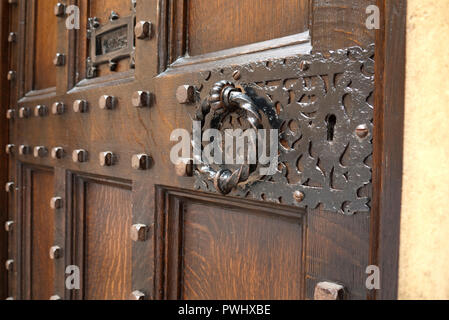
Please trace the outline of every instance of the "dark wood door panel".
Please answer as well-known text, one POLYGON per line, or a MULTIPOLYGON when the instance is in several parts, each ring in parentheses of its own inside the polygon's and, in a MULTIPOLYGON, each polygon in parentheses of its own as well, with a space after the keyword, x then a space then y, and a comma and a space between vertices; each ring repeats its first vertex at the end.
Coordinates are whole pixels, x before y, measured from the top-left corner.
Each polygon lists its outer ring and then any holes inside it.
POLYGON ((161 237, 164 238, 164 252, 166 259, 165 297, 169 299, 184 299, 188 300, 215 299, 301 299, 303 295, 304 264, 303 260, 304 246, 304 213, 299 210, 284 209, 247 203, 194 193, 168 192, 164 208, 159 208, 166 227, 161 237))
MULTIPOLYGON (((14 257, 20 270, 16 289, 14 275, 10 275, 9 296, 42 299, 58 294, 65 299, 126 299, 130 297, 152 299, 312 299, 316 283, 329 280, 344 286, 350 299, 365 299, 370 293, 365 290, 365 269, 369 262, 370 212, 348 216, 319 207, 293 208, 281 204, 286 197, 261 194, 257 201, 246 200, 260 185, 241 198, 199 192, 196 177, 177 176, 177 168, 170 160, 171 148, 177 143, 169 139, 174 129, 184 129, 192 133, 192 125, 213 84, 221 80, 230 81, 245 91, 247 87, 262 87, 277 114, 287 110, 295 99, 299 111, 309 100, 289 91, 295 84, 316 87, 307 75, 322 77, 327 91, 332 74, 316 73, 313 59, 300 66, 287 64, 293 60, 299 62, 306 54, 358 45, 364 47, 374 42, 374 31, 366 29, 366 9, 370 0, 284 0, 280 1, 258 0, 153 0, 137 1, 136 13, 137 21, 151 21, 153 29, 152 37, 135 40, 135 71, 130 69, 128 56, 120 61, 115 71, 110 70, 107 62, 99 67, 98 77, 86 80, 86 59, 90 53, 87 37, 87 18, 96 16, 102 24, 108 24, 111 10, 124 17, 132 12, 132 0, 70 0, 63 3, 79 5, 81 10, 81 30, 66 31, 65 18, 53 16, 54 0, 20 0, 18 6, 11 5, 11 20, 20 32, 18 45, 11 44, 9 57, 23 57, 10 60, 9 68, 18 72, 18 82, 11 81, 11 107, 15 114, 10 123, 10 142, 17 147, 10 157, 10 181, 15 180, 19 193, 10 195, 12 209, 9 215, 25 232, 18 239, 12 232, 9 258, 14 257), (65 268, 68 264, 81 267, 81 291, 65 289, 65 268), (30 147, 45 146, 49 152, 42 158, 16 152, 22 144, 30 147), (133 107, 133 93, 147 90, 152 100, 149 107, 133 107), (133 168, 132 159, 137 153, 151 156, 151 164, 144 170, 133 168), (148 239, 132 241, 131 233, 135 224, 144 224, 148 230, 148 239), (63 247, 64 257, 52 263, 48 251, 53 244, 63 247), (52 62, 56 49, 67 55, 66 66, 55 68, 52 62), (101 109, 99 100, 104 94, 115 98, 114 109, 101 109), (107 151, 113 152, 115 161, 111 166, 102 165, 98 155, 107 151), (63 198, 63 207, 55 211, 50 210, 49 202, 54 193, 63 198), (184 103, 177 92, 184 87, 195 92, 193 101, 184 103), (87 150, 86 163, 72 159, 72 152, 78 149, 87 150), (73 107, 75 99, 88 102, 87 113, 76 112, 73 107), (51 105, 56 102, 65 103, 65 112, 59 115, 51 114, 51 105), (50 152, 56 146, 65 150, 64 158, 54 160, 50 152), (37 105, 45 105, 50 112, 44 116, 33 115, 37 105), (30 108, 29 118, 18 117, 21 107, 30 108), (255 62, 259 64, 255 69, 244 66, 255 62), (51 41, 54 31, 58 41, 51 41), (16 168, 23 161, 25 166, 16 168)), ((282 126, 298 132, 304 129, 291 121, 282 126)), ((357 196, 370 197, 371 190, 357 190, 357 196)), ((347 90, 358 90, 349 83, 347 90)), ((297 189, 286 195, 290 199, 297 189)), ((326 101, 335 106, 339 101, 326 101)), ((308 187, 317 187, 310 180, 308 187)), ((314 150, 309 147, 310 159, 314 150)))
POLYGON ((322 51, 333 50, 341 48, 356 46, 366 47, 375 41, 375 30, 366 28, 366 23, 368 16, 366 12, 368 6, 376 4, 376 1, 368 0, 358 0, 354 1, 342 0, 314 0, 311 15, 313 19, 311 28, 313 47, 315 51, 322 51))
POLYGON ((44 167, 38 167, 23 165, 22 170, 23 180, 22 229, 20 234, 22 246, 22 258, 23 262, 22 277, 23 297, 27 299, 40 300, 48 300, 53 295, 54 289, 55 268, 54 263, 50 258, 50 249, 54 244, 54 227, 55 225, 54 214, 50 207, 50 201, 54 194, 54 174, 52 170, 44 167))
POLYGON ((309 0, 280 0, 276 1, 266 0, 241 0, 237 2, 232 2, 216 0, 197 0, 188 2, 188 19, 187 23, 188 33, 188 53, 193 56, 236 47, 257 42, 279 38, 290 35, 307 31, 309 23, 309 0))
POLYGON ((56 73, 47 71, 55 68, 53 61, 57 51, 57 19, 54 15, 54 5, 59 1, 55 0, 33 0, 27 1, 26 14, 27 23, 25 48, 26 68, 25 74, 26 84, 26 92, 43 90, 56 87, 56 73))
POLYGON ((306 281, 306 299, 314 299, 314 291, 317 284, 322 281, 331 281, 343 285, 345 289, 345 299, 363 300, 367 298, 369 294, 365 284, 367 266, 370 265, 369 258, 370 214, 366 213, 360 213, 353 216, 348 216, 340 215, 318 208, 309 212, 307 218, 306 281))
POLYGON ((187 203, 184 208, 183 251, 183 299, 300 299, 302 291, 302 237, 303 227, 298 220, 283 219, 275 215, 271 216, 260 212, 251 213, 246 210, 231 210, 213 206, 193 203, 187 203))
MULTIPOLYGON (((113 11, 123 16, 130 14, 132 6, 132 1, 124 0, 89 0, 89 16, 98 18, 102 21, 107 21, 109 18, 112 10, 113 11)), ((82 2, 87 2, 86 0, 82 0, 82 2)))
POLYGON ((90 178, 82 176, 74 176, 74 182, 73 213, 75 222, 73 242, 75 246, 74 256, 76 265, 80 267, 82 279, 82 286, 81 291, 75 293, 77 298, 92 300, 116 300, 127 299, 131 293, 132 245, 130 234, 132 219, 131 187, 129 182, 90 178))

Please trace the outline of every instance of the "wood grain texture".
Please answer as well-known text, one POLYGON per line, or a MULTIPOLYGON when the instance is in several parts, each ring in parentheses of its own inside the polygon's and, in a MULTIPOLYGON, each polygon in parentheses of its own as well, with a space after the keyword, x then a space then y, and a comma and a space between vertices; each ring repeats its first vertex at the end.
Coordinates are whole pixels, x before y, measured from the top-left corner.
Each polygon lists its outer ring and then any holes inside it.
POLYGON ((188 2, 188 52, 191 56, 198 55, 235 47, 303 32, 308 29, 309 19, 309 0, 280 0, 276 1, 256 0, 225 1, 217 0, 197 0, 188 2))
POLYGON ((245 210, 232 210, 206 205, 191 203, 184 206, 183 251, 183 292, 182 299, 300 299, 302 294, 301 280, 302 260, 302 225, 294 220, 285 220, 275 216, 271 217, 249 212, 245 210))
POLYGON ((16 299, 47 300, 53 295, 54 289, 54 264, 49 255, 49 250, 54 244, 54 216, 52 211, 49 206, 50 200, 53 196, 54 188, 54 174, 52 170, 47 167, 28 165, 20 165, 21 186, 20 192, 16 196, 21 200, 20 211, 22 214, 18 217, 15 232, 19 241, 18 245, 20 249, 16 257, 15 272, 20 275, 20 296, 16 299))
POLYGON ((114 187, 109 185, 92 182, 88 182, 85 191, 85 211, 84 276, 84 298, 90 300, 120 300, 127 299, 132 291, 131 281, 132 253, 131 249, 130 226, 132 225, 131 194, 129 190, 114 187))
POLYGON ((368 0, 359 0, 355 1, 341 0, 313 0, 312 41, 313 49, 317 52, 337 49, 354 46, 360 46, 365 47, 370 44, 375 42, 375 32, 366 28, 366 21, 368 17, 366 13, 366 8, 374 3, 374 1, 368 0))
POLYGON ((52 172, 48 171, 35 171, 31 173, 32 183, 30 187, 31 206, 31 223, 30 227, 31 255, 31 299, 38 300, 48 300, 53 294, 54 278, 55 274, 54 263, 49 256, 49 250, 54 244, 54 218, 53 213, 49 206, 50 200, 53 196, 54 177, 52 172))
POLYGON ((237 200, 223 202, 220 198, 180 192, 165 193, 165 199, 161 204, 166 214, 165 222, 166 228, 162 236, 166 242, 164 252, 166 262, 165 271, 159 270, 165 277, 165 298, 170 299, 200 300, 205 299, 302 299, 304 292, 304 268, 303 264, 304 244, 304 233, 303 212, 299 210, 281 210, 273 205, 256 206, 253 202, 237 200))
POLYGON ((90 11, 90 16, 95 16, 99 18, 101 22, 105 23, 107 22, 112 11, 118 13, 123 16, 129 15, 131 7, 131 1, 123 0, 93 0, 89 1, 90 11))
POLYGON ((376 33, 376 79, 374 127, 374 153, 373 182, 374 194, 372 204, 371 243, 371 264, 378 265, 382 273, 381 282, 381 290, 373 294, 372 298, 383 299, 397 299, 398 289, 398 282, 400 226, 403 158, 404 115, 405 95, 405 67, 406 45, 406 12, 407 4, 405 0, 396 1, 378 0, 377 4, 381 11, 381 27, 376 33))
POLYGON ((54 244, 63 248, 63 257, 54 261, 55 270, 54 283, 54 290, 53 294, 59 296, 64 300, 69 300, 70 292, 66 287, 66 267, 73 264, 72 257, 72 242, 68 240, 71 239, 71 230, 69 227, 71 220, 71 207, 69 210, 69 200, 67 196, 71 191, 70 175, 66 172, 64 168, 54 167, 54 174, 55 185, 54 190, 54 197, 60 197, 62 200, 62 208, 51 210, 54 217, 54 244))
POLYGON ((133 257, 132 286, 133 290, 138 290, 145 293, 150 301, 154 299, 155 293, 154 291, 156 259, 154 238, 156 226, 156 216, 155 203, 156 191, 153 186, 148 187, 148 182, 144 179, 138 179, 133 182, 132 205, 132 224, 143 224, 148 226, 150 230, 147 241, 133 243, 132 253, 133 257))
POLYGON ((329 281, 343 285, 348 294, 344 295, 346 299, 362 300, 366 299, 368 293, 365 286, 365 270, 369 263, 369 239, 370 215, 365 213, 358 214, 354 216, 346 216, 338 215, 333 212, 327 212, 320 209, 308 211, 307 226, 306 274, 307 294, 307 299, 313 299, 316 284, 322 281, 329 281))
POLYGON ((88 20, 86 20, 90 17, 89 6, 89 0, 77 0, 76 4, 80 9, 80 29, 72 32, 72 38, 74 42, 71 48, 71 57, 75 62, 75 70, 71 71, 74 73, 74 82, 72 86, 76 85, 81 80, 85 79, 86 75, 86 60, 89 55, 89 48, 87 36, 88 20))
POLYGON ((58 0, 32 0, 36 2, 35 7, 35 24, 34 28, 35 34, 35 48, 29 47, 27 49, 27 54, 34 54, 34 81, 33 90, 40 90, 52 87, 56 87, 56 73, 51 71, 56 68, 53 63, 53 60, 57 51, 57 26, 56 28, 57 19, 54 14, 54 7, 58 0))

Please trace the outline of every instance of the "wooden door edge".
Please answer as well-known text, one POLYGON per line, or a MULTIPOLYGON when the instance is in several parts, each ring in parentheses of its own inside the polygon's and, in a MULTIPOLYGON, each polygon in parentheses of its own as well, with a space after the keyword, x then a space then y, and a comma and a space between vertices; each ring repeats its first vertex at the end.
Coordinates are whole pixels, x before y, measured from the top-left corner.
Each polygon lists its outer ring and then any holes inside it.
POLYGON ((3 226, 7 219, 8 215, 8 211, 7 194, 3 191, 8 178, 8 159, 5 153, 5 147, 8 142, 8 122, 5 115, 8 107, 9 97, 9 85, 6 78, 9 63, 8 58, 9 50, 6 50, 8 47, 7 39, 9 31, 9 9, 7 1, 0 1, 0 48, 3 48, 0 51, 0 86, 1 90, 0 99, 0 185, 1 189, 0 198, 0 299, 2 300, 7 297, 7 273, 4 266, 8 253, 7 236, 3 226))
POLYGON ((368 296, 369 299, 398 299, 398 280, 401 204, 402 183, 404 120, 406 45, 406 0, 391 1, 387 0, 377 0, 381 19, 380 29, 376 33, 376 49, 375 58, 376 62, 375 81, 374 136, 373 179, 373 190, 371 224, 370 241, 370 264, 380 267, 380 288, 368 296))

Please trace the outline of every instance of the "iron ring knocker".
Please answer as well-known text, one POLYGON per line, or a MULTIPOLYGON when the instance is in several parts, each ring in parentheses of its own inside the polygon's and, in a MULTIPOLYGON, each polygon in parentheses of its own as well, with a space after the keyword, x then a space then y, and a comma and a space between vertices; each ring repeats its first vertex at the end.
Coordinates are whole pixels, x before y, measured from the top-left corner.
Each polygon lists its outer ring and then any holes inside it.
MULTIPOLYGON (((201 109, 201 113, 200 117, 204 123, 207 114, 214 112, 213 120, 210 122, 217 126, 227 113, 240 109, 246 113, 246 119, 254 130, 263 129, 261 110, 254 102, 252 98, 246 94, 240 89, 236 88, 234 84, 225 80, 223 80, 214 84, 205 105, 201 109)), ((248 181, 252 172, 250 164, 243 164, 239 169, 232 171, 227 168, 221 168, 217 170, 207 164, 203 164, 196 169, 202 174, 206 174, 209 180, 212 180, 215 188, 218 192, 225 195, 229 193, 240 183, 248 181)))

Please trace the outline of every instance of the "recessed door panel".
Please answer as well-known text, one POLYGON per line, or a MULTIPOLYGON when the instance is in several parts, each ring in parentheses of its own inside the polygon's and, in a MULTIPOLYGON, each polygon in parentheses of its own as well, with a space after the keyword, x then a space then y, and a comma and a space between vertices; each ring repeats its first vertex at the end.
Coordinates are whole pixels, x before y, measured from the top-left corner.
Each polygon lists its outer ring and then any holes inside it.
POLYGON ((54 213, 50 207, 50 201, 54 194, 54 175, 52 170, 38 167, 31 167, 25 166, 23 169, 23 174, 25 190, 23 201, 23 210, 22 249, 23 254, 22 258, 24 262, 22 271, 24 295, 27 299, 40 300, 48 300, 54 293, 54 280, 55 272, 54 261, 50 259, 50 249, 54 244, 54 213))
POLYGON ((166 269, 167 275, 165 287, 167 298, 172 299, 200 300, 205 299, 300 299, 303 295, 304 270, 303 265, 303 239, 304 231, 302 211, 283 210, 262 206, 258 207, 232 201, 225 203, 219 200, 195 195, 196 200, 172 195, 167 201, 166 230, 165 228, 167 262, 166 269))
POLYGON ((54 14, 54 7, 58 0, 34 0, 28 2, 28 16, 30 22, 34 21, 34 25, 28 23, 26 50, 26 54, 29 59, 27 60, 29 73, 26 75, 28 80, 34 79, 31 85, 26 91, 37 90, 41 90, 56 87, 56 72, 49 72, 49 70, 55 70, 55 66, 53 60, 57 52, 57 19, 54 14))
POLYGON ((84 299, 93 300, 119 300, 128 298, 131 291, 132 245, 130 236, 131 220, 131 193, 129 185, 106 181, 99 181, 77 177, 76 181, 75 214, 76 226, 75 237, 77 262, 81 268, 83 281, 81 294, 84 299))
POLYGON ((244 0, 238 1, 238 5, 231 1, 209 0, 188 1, 188 53, 193 56, 268 40, 303 32, 308 30, 309 0, 283 0, 277 1, 255 0, 244 0))
POLYGON ((248 212, 192 203, 186 205, 184 218, 183 299, 300 299, 301 293, 302 247, 302 224, 297 220, 284 219, 277 216, 259 212, 248 212), (204 278, 209 280, 204 284, 204 278))

